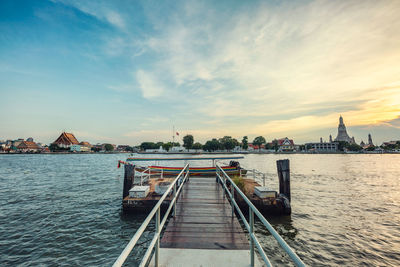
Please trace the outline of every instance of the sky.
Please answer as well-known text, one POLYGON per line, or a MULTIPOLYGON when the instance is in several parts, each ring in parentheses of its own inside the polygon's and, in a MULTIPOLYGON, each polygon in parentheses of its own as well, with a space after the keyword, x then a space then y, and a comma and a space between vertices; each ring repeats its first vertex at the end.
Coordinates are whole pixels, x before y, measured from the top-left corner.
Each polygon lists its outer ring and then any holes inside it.
POLYGON ((275 138, 290 137, 297 143, 317 142, 321 136, 326 141, 330 134, 336 138, 339 115, 343 116, 350 136, 354 136, 357 142, 366 141, 368 133, 372 134, 373 141, 379 144, 386 140, 400 140, 400 1, 350 1, 101 1, 76 1, 70 0, 36 1, 2 0, 0 4, 0 140, 32 137, 37 141, 47 143, 54 141, 62 131, 73 132, 79 141, 137 145, 144 141, 170 141, 174 125, 181 141, 183 135, 190 134, 199 142, 228 135, 241 140, 246 134, 251 142, 255 136, 263 135, 268 142, 275 138))

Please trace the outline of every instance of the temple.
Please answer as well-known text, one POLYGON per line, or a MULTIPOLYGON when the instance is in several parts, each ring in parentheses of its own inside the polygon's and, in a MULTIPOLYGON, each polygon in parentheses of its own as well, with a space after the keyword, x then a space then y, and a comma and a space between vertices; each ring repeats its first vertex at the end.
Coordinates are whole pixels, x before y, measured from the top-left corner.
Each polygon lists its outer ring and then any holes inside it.
POLYGON ((74 134, 70 133, 63 132, 53 143, 53 144, 57 144, 59 147, 68 148, 73 145, 79 145, 79 143, 74 134))
POLYGON ((355 143, 354 137, 350 138, 350 137, 347 133, 346 127, 343 121, 342 115, 341 117, 340 115, 338 129, 338 134, 336 138, 335 139, 336 142, 344 141, 345 142, 351 143, 355 143))

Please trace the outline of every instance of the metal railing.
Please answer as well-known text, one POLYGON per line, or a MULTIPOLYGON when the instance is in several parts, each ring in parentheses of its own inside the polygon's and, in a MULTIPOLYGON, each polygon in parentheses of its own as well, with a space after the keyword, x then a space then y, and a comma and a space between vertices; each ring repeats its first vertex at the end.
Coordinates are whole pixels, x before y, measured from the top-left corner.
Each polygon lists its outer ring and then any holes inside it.
POLYGON ((264 225, 271 234, 290 257, 292 259, 296 266, 305 266, 305 265, 295 252, 289 246, 269 223, 265 218, 251 202, 246 196, 236 185, 232 180, 221 167, 217 163, 216 170, 216 175, 220 182, 223 186, 231 202, 232 208, 232 216, 234 216, 235 208, 243 222, 250 235, 250 263, 253 267, 255 263, 254 259, 255 255, 255 248, 256 246, 261 257, 267 266, 272 266, 260 243, 254 233, 254 213, 258 218, 264 225), (246 219, 239 207, 234 198, 234 193, 235 191, 240 195, 249 207, 249 223, 246 219), (231 188, 229 191, 226 181, 230 181, 231 188))
MULTIPOLYGON (((263 186, 265 187, 266 178, 266 174, 259 171, 255 169, 247 169, 246 177, 250 178, 252 177, 254 181, 262 181, 263 186)), ((240 169, 240 177, 243 177, 242 170, 244 169, 240 169)))
POLYGON ((151 172, 151 168, 147 167, 144 171, 138 171, 140 174, 140 183, 141 187, 146 180, 150 180, 152 178, 152 174, 153 176, 159 174, 161 179, 165 178, 164 177, 163 172, 164 172, 162 168, 160 172, 151 172))
POLYGON ((140 227, 132 238, 127 245, 113 265, 114 267, 121 266, 125 261, 151 221, 155 214, 155 222, 156 227, 154 236, 148 247, 146 252, 139 266, 146 266, 147 263, 151 255, 154 247, 155 249, 155 255, 154 260, 155 266, 158 266, 159 260, 159 248, 161 231, 172 209, 174 218, 176 214, 176 201, 181 191, 183 186, 189 175, 189 164, 186 164, 185 166, 179 174, 174 180, 160 199, 154 207, 140 227), (161 205, 171 191, 173 189, 173 198, 170 203, 168 208, 161 222, 160 221, 160 213, 161 205))

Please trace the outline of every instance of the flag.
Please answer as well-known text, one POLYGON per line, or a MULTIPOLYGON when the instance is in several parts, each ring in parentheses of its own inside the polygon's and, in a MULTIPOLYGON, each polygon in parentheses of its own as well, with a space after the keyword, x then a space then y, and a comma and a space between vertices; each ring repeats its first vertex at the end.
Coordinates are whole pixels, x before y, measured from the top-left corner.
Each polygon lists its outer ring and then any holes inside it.
POLYGON ((176 132, 176 135, 179 136, 179 134, 180 133, 176 132))

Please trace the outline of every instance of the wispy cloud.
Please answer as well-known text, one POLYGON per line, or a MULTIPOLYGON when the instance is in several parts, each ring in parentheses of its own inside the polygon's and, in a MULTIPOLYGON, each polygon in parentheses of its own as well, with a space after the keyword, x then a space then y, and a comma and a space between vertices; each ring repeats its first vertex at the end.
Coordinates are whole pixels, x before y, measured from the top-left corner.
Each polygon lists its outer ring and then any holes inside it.
POLYGON ((138 70, 136 73, 136 78, 138 82, 142 92, 143 97, 148 99, 153 98, 160 96, 163 92, 163 88, 158 81, 156 77, 151 73, 142 70, 138 70))

